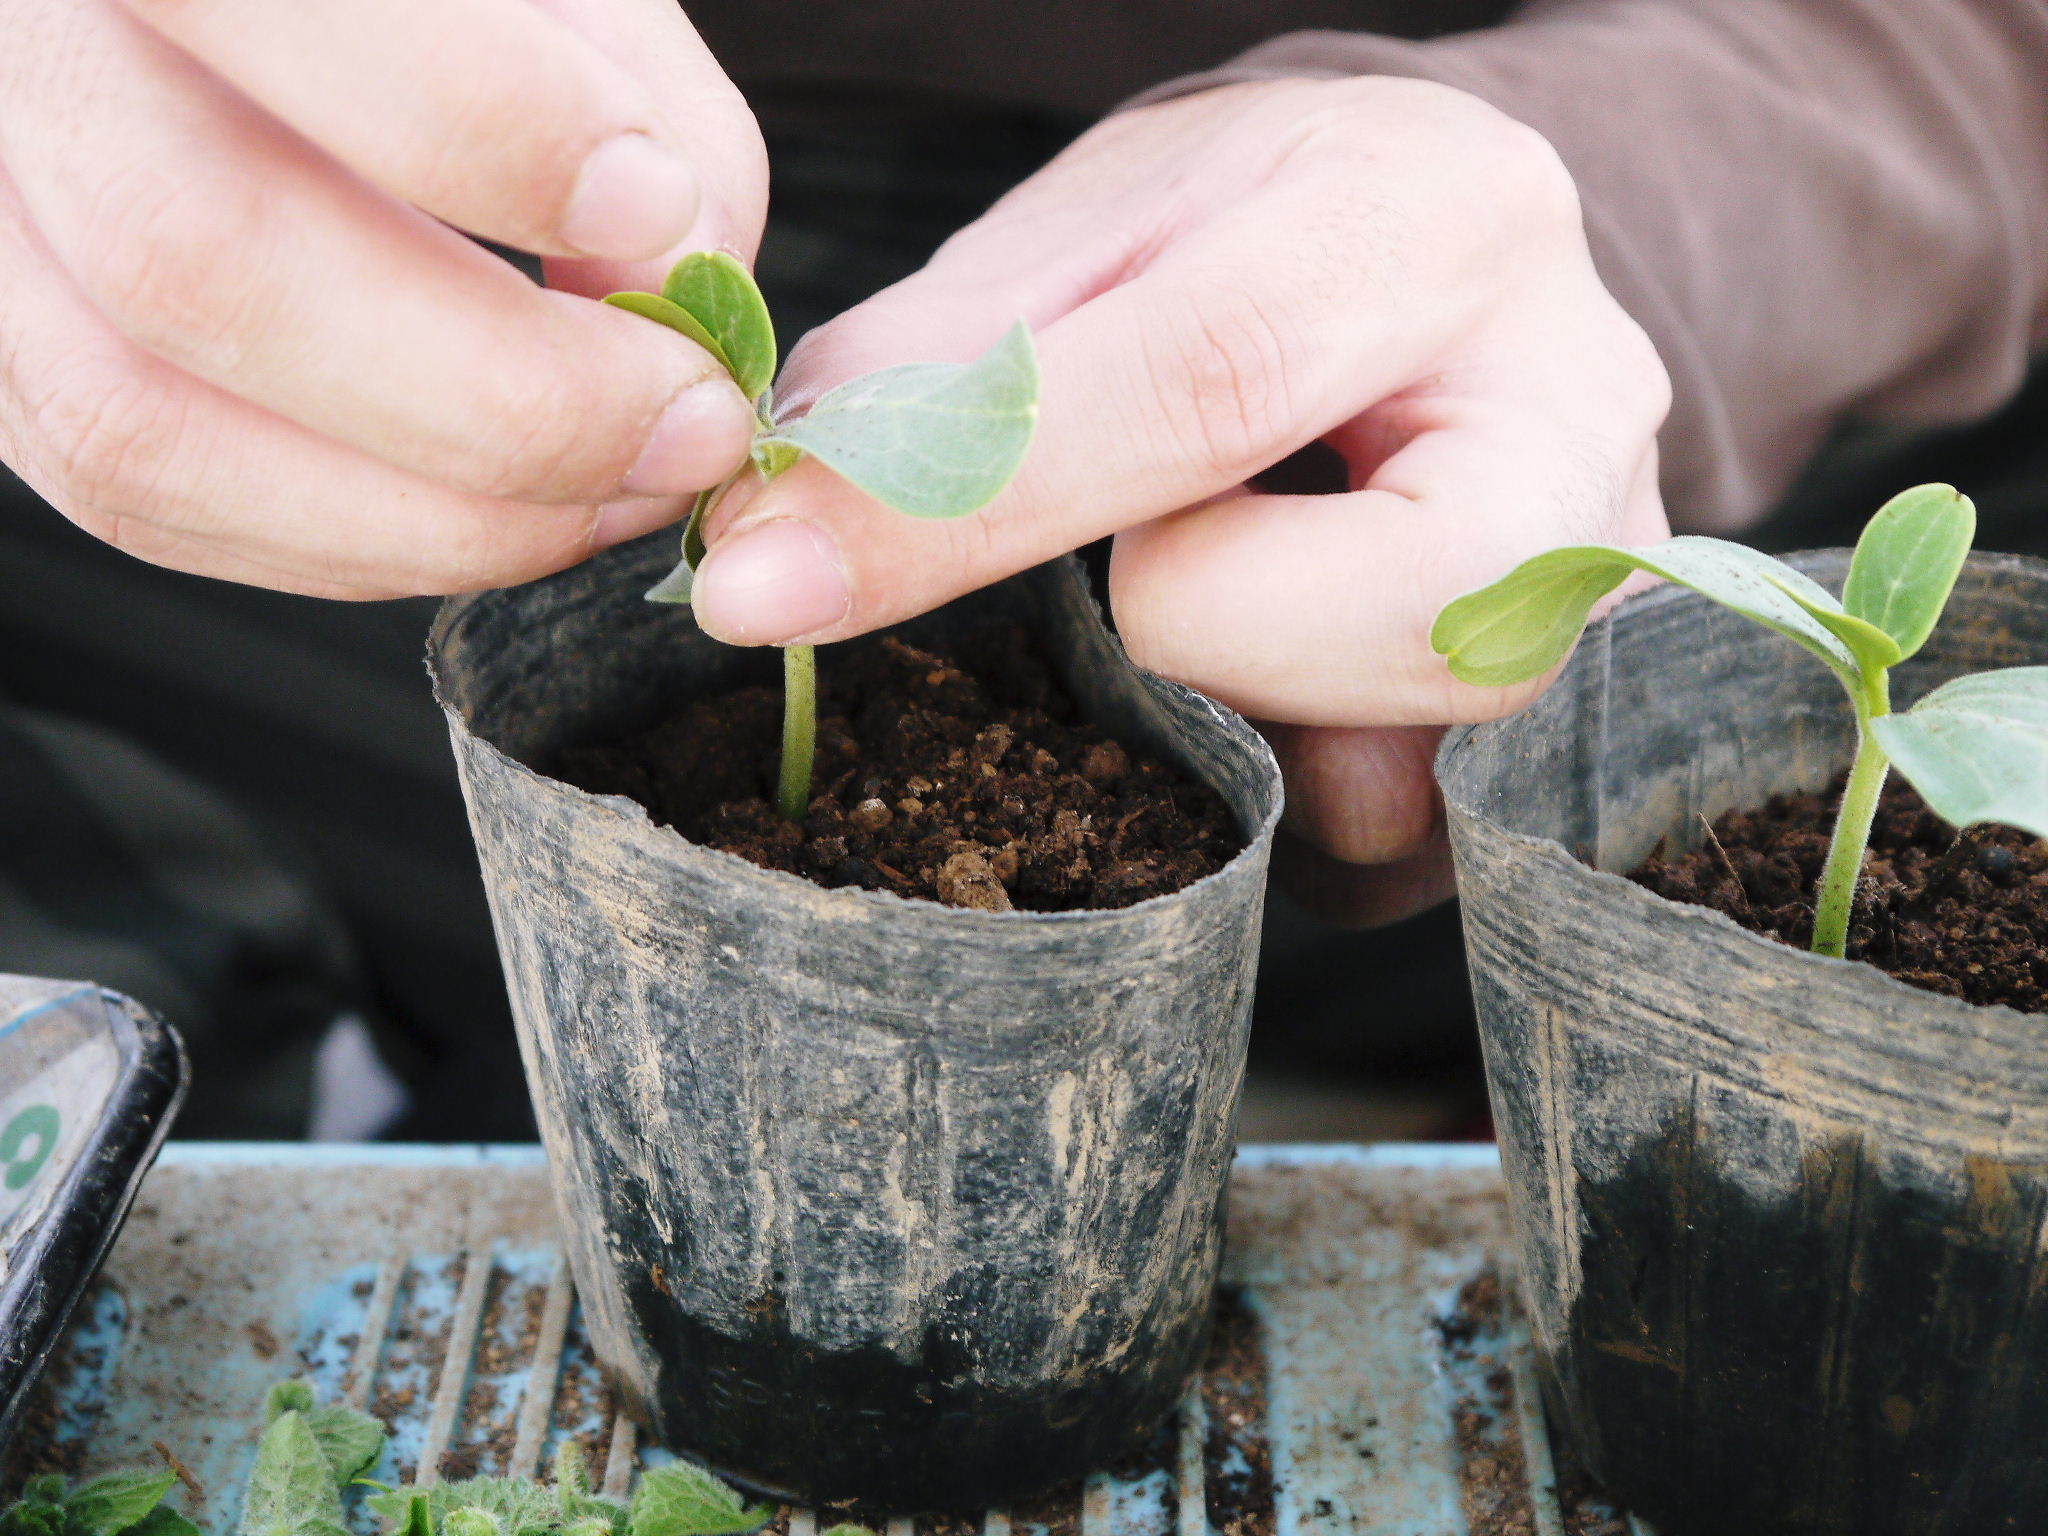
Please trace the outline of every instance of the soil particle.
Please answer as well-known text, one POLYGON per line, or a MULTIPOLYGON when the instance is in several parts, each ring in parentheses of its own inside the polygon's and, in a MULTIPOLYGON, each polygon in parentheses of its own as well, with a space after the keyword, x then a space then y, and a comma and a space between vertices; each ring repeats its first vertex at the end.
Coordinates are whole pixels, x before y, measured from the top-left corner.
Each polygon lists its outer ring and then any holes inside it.
POLYGON ((554 768, 560 777, 593 793, 628 795, 691 840, 830 887, 854 886, 986 911, 1116 908, 1180 889, 1219 869, 1242 847, 1242 837, 1221 797, 1172 766, 1135 755, 1082 720, 1019 629, 965 638, 953 655, 920 649, 892 636, 852 642, 821 654, 816 790, 802 827, 780 818, 773 805, 782 705, 779 688, 747 687, 701 702, 628 737, 568 749, 554 768))
MULTIPOLYGON (((1451 1311, 1436 1324, 1449 1358, 1478 1370, 1479 1391, 1460 1393, 1452 1408, 1453 1428, 1459 1452, 1461 1501, 1472 1536, 1537 1536, 1536 1512, 1531 1502, 1526 1453, 1518 1424, 1516 1386, 1512 1370, 1485 1344, 1499 1340, 1516 1303, 1498 1271, 1488 1266, 1464 1285, 1451 1311)), ((1624 1522, 1612 1514, 1596 1487, 1577 1464, 1562 1436, 1551 1436, 1559 1507, 1566 1536, 1629 1536, 1624 1522)))
POLYGON ((1267 1383, 1256 1319, 1237 1290, 1224 1286, 1217 1295, 1210 1349, 1202 1374, 1201 1392, 1207 1418, 1205 1453, 1207 1508, 1210 1529, 1219 1536, 1269 1536, 1276 1526, 1276 1485, 1267 1430, 1267 1383))
POLYGON ((1464 1285, 1451 1312, 1436 1324, 1446 1350, 1453 1359, 1477 1366, 1482 1393, 1462 1393, 1452 1406, 1452 1421, 1459 1453, 1461 1503, 1473 1536, 1536 1536, 1535 1514, 1530 1501, 1525 1449, 1515 1431, 1513 1375, 1497 1355, 1480 1350, 1480 1340, 1499 1336, 1507 1303, 1499 1273, 1488 1267, 1464 1285))
MULTIPOLYGON (((1847 955, 1870 962, 1905 982, 1976 1004, 2003 1004, 2024 1012, 2048 1012, 2048 844, 2010 827, 1979 826, 1962 834, 1933 814, 1912 788, 1894 776, 1882 798, 1851 922, 1847 955)), ((1839 778, 1826 794, 1777 795, 1761 810, 1730 811, 1713 824, 1712 835, 1691 853, 1671 858, 1662 849, 1630 877, 1658 895, 1720 911, 1745 927, 1804 949, 1811 940, 1813 894, 1825 857, 1843 781, 1839 778)))

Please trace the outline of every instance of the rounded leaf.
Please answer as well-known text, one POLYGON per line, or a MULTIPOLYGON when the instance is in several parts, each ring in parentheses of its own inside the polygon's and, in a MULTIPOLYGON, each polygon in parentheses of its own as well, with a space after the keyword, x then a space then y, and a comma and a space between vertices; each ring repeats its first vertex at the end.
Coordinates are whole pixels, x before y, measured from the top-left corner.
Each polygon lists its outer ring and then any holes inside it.
POLYGON ((663 297, 693 317, 712 338, 711 350, 723 360, 748 400, 758 400, 771 385, 777 368, 777 345, 772 321, 765 301, 749 269, 726 252, 694 252, 676 262, 664 284, 663 297))
POLYGON ((920 363, 887 368, 852 380, 821 397, 805 415, 777 423, 762 441, 805 451, 869 495, 910 516, 940 519, 960 517, 980 509, 1004 489, 1016 472, 1031 441, 1037 417, 1038 369, 1029 331, 1020 322, 982 357, 968 364, 920 363))
POLYGON ((1431 643, 1460 680, 1479 686, 1502 686, 1537 678, 1563 661, 1583 629, 1594 604, 1639 570, 1685 586, 1800 643, 1853 685, 1869 666, 1868 658, 1891 650, 1888 639, 1861 621, 1848 620, 1830 594, 1802 574, 1748 547, 1705 537, 1681 536, 1659 545, 1636 549, 1599 545, 1569 546, 1531 557, 1493 584, 1456 598, 1441 611, 1431 629, 1431 643))
POLYGON ((2011 825, 2048 838, 2048 666, 1994 670, 1957 679, 1924 696, 1911 710, 1874 720, 1871 727, 1892 762, 1939 816, 1960 828, 1986 822, 2011 825))
POLYGON ((1875 514, 1858 541, 1842 595, 1842 609, 1890 634, 1902 656, 1911 656, 1922 647, 1940 617, 1973 542, 1976 523, 1974 504, 1951 486, 1936 483, 1914 487, 1892 498, 1875 514))

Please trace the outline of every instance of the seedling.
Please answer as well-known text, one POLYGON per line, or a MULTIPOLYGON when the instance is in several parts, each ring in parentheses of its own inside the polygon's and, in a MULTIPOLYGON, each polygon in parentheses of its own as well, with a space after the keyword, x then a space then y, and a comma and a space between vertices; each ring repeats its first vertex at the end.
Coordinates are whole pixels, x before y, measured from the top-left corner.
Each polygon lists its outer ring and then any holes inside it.
POLYGON ((1947 485, 1933 484, 1904 491, 1880 508, 1858 541, 1840 600, 1784 563, 1735 543, 1685 536, 1642 550, 1593 545, 1554 549, 1524 562, 1496 583, 1451 601, 1432 626, 1431 643, 1458 679, 1480 686, 1505 686, 1538 678, 1561 662, 1576 641, 1594 604, 1636 572, 1647 572, 1684 585, 1798 643, 1827 664, 1841 682, 1856 716, 1857 745, 1816 896, 1811 948, 1824 955, 1842 957, 1861 864, 1887 772, 1894 764, 1938 815, 1960 828, 1996 821, 2048 838, 2048 666, 2016 667, 1963 676, 1936 688, 1906 712, 1891 711, 1890 669, 1921 649, 1939 620, 1973 540, 1976 515, 1971 501, 1947 485))
MULTIPOLYGON (((1029 333, 1021 321, 981 358, 968 364, 916 363, 883 369, 838 386, 801 415, 778 417, 772 392, 778 352, 769 311, 747 267, 725 253, 692 253, 672 268, 661 294, 621 292, 605 301, 669 326, 693 340, 723 364, 757 411, 758 424, 747 468, 697 497, 684 531, 681 559, 673 571, 646 594, 650 601, 687 604, 704 550, 703 520, 722 495, 747 472, 772 480, 808 454, 871 496, 910 516, 948 520, 974 513, 994 498, 1012 479, 1030 443, 1037 415, 1038 369, 1029 333)), ((784 647, 785 702, 777 804, 784 818, 800 822, 809 803, 816 734, 816 664, 813 646, 784 647)))

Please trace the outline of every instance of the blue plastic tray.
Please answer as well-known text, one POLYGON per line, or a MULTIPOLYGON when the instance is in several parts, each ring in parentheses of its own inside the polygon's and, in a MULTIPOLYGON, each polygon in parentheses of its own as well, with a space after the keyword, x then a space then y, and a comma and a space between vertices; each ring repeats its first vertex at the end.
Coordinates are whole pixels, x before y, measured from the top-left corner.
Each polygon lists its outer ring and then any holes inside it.
MULTIPOLYGON (((211 1529, 231 1532, 266 1387, 297 1374, 388 1419, 395 1436, 382 1476, 528 1472, 545 1464, 565 1434, 584 1439, 608 1489, 622 1494, 648 1459, 629 1420, 615 1413, 580 1328, 538 1149, 171 1144, 148 1180, 102 1280, 81 1308, 12 1458, 91 1470, 150 1462, 159 1441, 179 1456, 204 1492, 183 1505, 211 1529)), ((1248 1147, 1236 1165, 1227 1278, 1244 1347, 1227 1371, 1221 1361, 1152 1458, 1032 1507, 972 1515, 985 1536, 1490 1536, 1637 1536, 1643 1529, 1561 1482, 1513 1310, 1482 1305, 1507 1261, 1498 1165, 1490 1147, 1248 1147)), ((964 1536, 958 1518, 892 1521, 886 1536, 964 1536)), ((816 1516, 796 1509, 778 1518, 779 1536, 815 1536, 816 1516)))

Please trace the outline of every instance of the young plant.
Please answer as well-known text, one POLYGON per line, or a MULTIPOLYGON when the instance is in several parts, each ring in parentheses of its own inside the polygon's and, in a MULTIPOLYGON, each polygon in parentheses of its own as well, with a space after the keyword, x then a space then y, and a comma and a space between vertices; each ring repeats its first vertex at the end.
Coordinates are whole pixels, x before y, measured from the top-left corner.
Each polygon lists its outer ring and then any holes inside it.
MULTIPOLYGON (((266 1402, 266 1424, 244 1494, 240 1536, 350 1536, 342 1497, 352 1484, 374 1489, 365 1506, 384 1520, 384 1536, 741 1536, 761 1529, 776 1513, 771 1506, 752 1502, 706 1470, 680 1461, 645 1470, 629 1503, 594 1494, 581 1449, 573 1439, 565 1440, 555 1462, 552 1487, 530 1479, 486 1476, 398 1488, 372 1481, 365 1474, 382 1458, 388 1437, 381 1421, 341 1405, 314 1406, 312 1387, 300 1380, 274 1385, 266 1402)), ((137 1531, 134 1536, 199 1536, 190 1525, 185 1531, 137 1531)))
POLYGON ((20 1500, 0 1511, 0 1536, 202 1536, 196 1524, 162 1502, 179 1480, 174 1470, 106 1473, 71 1489, 62 1475, 45 1474, 27 1478, 20 1500))
MULTIPOLYGON (((1008 485, 1029 446, 1037 414, 1038 374, 1031 338, 1021 321, 979 360, 965 364, 917 363, 888 368, 855 379, 825 394, 802 415, 778 416, 772 394, 778 351, 769 311, 747 267, 725 253, 692 253, 676 264, 659 294, 622 291, 605 301, 671 327, 697 343, 723 364, 755 408, 759 424, 746 469, 770 481, 808 454, 872 497, 912 517, 950 519, 972 514, 1008 485)), ((809 803, 816 730, 816 666, 813 646, 784 647, 785 705, 777 804, 784 818, 800 822, 809 803)), ((698 495, 683 534, 681 559, 673 571, 646 594, 650 601, 688 604, 696 568, 704 555, 703 519, 739 476, 698 495)))
POLYGON ((2017 667, 1963 676, 1933 690, 1906 712, 1892 712, 1890 669, 1922 648, 1942 614, 1973 539, 1973 503, 1949 486, 1934 484, 1903 491, 1878 510, 1858 541, 1840 601, 1800 572, 1744 546, 1704 537, 1681 537, 1642 550, 1590 545, 1559 548, 1531 558, 1492 585, 1453 600, 1435 619, 1430 641, 1458 679, 1480 686, 1504 686, 1540 677, 1561 662, 1579 637, 1593 605, 1637 571, 1680 583, 1800 644, 1828 666, 1844 686, 1857 723, 1857 747, 1816 895, 1812 950, 1842 957, 1862 861, 1887 771, 1895 765, 1936 813, 1959 828, 1996 821, 2048 838, 2048 666, 2017 667))

